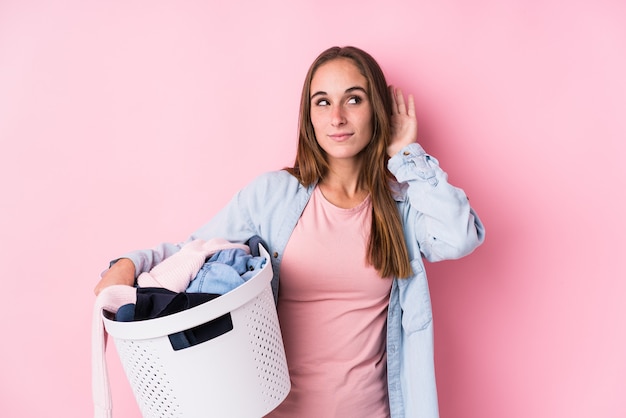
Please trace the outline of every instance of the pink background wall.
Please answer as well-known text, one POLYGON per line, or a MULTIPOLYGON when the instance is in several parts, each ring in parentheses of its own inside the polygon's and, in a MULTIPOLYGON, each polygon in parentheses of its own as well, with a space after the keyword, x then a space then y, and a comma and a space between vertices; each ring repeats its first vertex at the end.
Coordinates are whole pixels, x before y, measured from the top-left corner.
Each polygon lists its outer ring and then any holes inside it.
MULTIPOLYGON (((0 417, 90 417, 90 319, 94 285, 109 259, 126 250, 147 247, 164 240, 181 241, 255 175, 293 162, 299 92, 305 71, 317 53, 331 45, 355 44, 371 52, 385 68, 390 81, 416 94, 421 144, 439 159, 453 182, 466 190, 489 230, 486 244, 469 258, 429 266, 436 327, 436 357, 442 418, 626 417, 626 289, 624 267, 626 168, 626 4, 621 0, 541 0, 289 1, 285 0, 224 2, 122 1, 40 1, 4 0, 0 2, 0 211, 2 301, 0 305, 0 417)), ((140 416, 113 349, 109 354, 116 417, 140 416)))

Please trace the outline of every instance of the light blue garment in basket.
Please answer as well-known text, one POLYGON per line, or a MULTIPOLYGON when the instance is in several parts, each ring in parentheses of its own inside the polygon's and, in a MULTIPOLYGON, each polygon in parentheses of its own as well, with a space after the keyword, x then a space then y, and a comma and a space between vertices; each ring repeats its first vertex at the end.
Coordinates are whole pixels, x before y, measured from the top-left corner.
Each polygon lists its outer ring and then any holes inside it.
POLYGON ((209 258, 200 269, 195 277, 190 283, 185 292, 194 293, 224 294, 234 289, 244 283, 255 275, 263 266, 266 258, 247 254, 244 250, 237 248, 219 251, 209 258))

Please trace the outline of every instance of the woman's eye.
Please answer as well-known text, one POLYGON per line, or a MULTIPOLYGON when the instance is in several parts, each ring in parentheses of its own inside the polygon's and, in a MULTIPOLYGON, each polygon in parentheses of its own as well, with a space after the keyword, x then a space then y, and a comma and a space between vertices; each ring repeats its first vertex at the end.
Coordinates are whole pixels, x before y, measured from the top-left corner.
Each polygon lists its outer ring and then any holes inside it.
POLYGON ((329 105, 329 104, 328 100, 324 99, 321 99, 316 102, 317 107, 318 106, 325 106, 329 105))
POLYGON ((348 104, 358 104, 362 102, 362 98, 357 96, 352 96, 354 97, 350 97, 348 101, 348 104))

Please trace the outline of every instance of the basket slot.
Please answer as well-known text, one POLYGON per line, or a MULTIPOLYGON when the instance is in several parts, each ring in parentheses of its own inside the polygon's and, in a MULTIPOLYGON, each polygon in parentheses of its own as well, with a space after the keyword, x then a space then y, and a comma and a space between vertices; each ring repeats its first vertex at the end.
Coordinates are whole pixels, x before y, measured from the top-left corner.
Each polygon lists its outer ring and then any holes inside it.
POLYGON ((175 352, 198 345, 211 340, 227 333, 233 330, 233 324, 230 312, 226 314, 200 325, 193 327, 189 329, 168 335, 170 343, 175 352))

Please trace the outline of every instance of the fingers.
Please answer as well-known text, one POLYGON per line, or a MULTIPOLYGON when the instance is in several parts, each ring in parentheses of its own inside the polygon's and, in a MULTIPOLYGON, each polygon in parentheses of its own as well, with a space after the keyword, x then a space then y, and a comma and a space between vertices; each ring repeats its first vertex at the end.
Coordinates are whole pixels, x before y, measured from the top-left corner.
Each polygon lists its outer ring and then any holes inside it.
POLYGON ((396 97, 397 109, 397 113, 401 115, 405 115, 407 112, 406 106, 403 94, 401 90, 397 88, 394 91, 396 97))
POLYGON ((392 105, 392 114, 404 115, 415 116, 415 107, 414 98, 412 94, 407 95, 406 103, 401 89, 395 87, 390 85, 389 89, 392 105))
POLYGON ((404 102, 404 98, 401 91, 393 86, 389 85, 389 92, 392 104, 392 114, 401 114, 406 111, 404 102))
POLYGON ((416 113, 415 112, 415 105, 414 96, 411 94, 409 94, 407 99, 408 103, 408 109, 407 107, 408 114, 409 116, 414 117, 415 117, 416 113))

